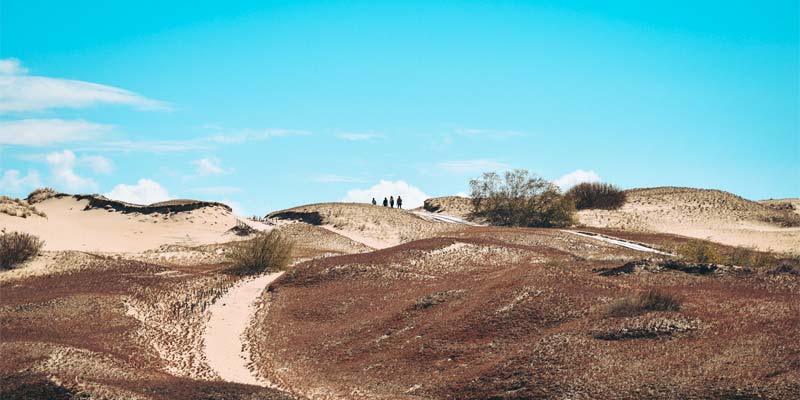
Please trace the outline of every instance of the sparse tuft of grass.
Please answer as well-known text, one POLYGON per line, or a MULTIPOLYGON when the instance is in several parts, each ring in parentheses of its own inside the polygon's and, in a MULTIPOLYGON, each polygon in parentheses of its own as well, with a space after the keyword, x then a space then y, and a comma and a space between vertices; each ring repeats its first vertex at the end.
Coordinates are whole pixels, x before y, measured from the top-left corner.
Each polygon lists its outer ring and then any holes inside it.
POLYGON ((51 188, 47 187, 42 187, 34 190, 26 197, 26 201, 30 204, 34 204, 45 200, 59 193, 51 188))
POLYGON ((230 271, 242 275, 254 275, 269 271, 281 271, 287 269, 290 261, 293 243, 276 229, 267 233, 259 233, 255 238, 237 243, 229 253, 228 258, 232 265, 230 271))
POLYGON ((4 230, 0 232, 0 269, 8 268, 12 268, 38 254, 45 243, 37 237, 26 233, 14 232, 7 232, 4 230))
POLYGON ((653 311, 680 311, 681 301, 676 295, 654 289, 640 293, 636 296, 619 299, 606 306, 605 316, 618 317, 623 317, 640 315, 653 311))

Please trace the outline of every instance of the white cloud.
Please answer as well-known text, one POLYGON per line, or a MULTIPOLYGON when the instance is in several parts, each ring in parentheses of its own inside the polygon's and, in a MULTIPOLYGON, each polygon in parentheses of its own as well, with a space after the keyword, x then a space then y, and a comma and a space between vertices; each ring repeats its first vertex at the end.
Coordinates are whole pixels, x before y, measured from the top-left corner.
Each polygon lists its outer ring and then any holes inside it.
POLYGON ((170 109, 167 103, 146 98, 136 93, 116 87, 82 81, 38 76, 28 76, 26 69, 22 67, 16 59, 0 60, 0 113, 9 112, 16 112, 39 111, 52 108, 81 108, 103 103, 127 105, 146 110, 159 109, 170 109))
POLYGON ((149 179, 142 178, 134 185, 118 184, 110 191, 103 195, 108 198, 135 204, 146 205, 172 199, 167 190, 158 183, 149 179))
POLYGON ((25 119, 21 120, 7 121, 0 122, 0 145, 45 146, 60 143, 89 140, 99 137, 104 133, 112 129, 112 126, 93 123, 81 120, 39 119, 25 119))
POLYGON ((554 181, 553 183, 560 187, 562 190, 566 190, 580 183, 587 182, 597 182, 602 181, 598 174, 593 171, 587 171, 579 169, 569 173, 554 181))
POLYGON ((80 193, 97 190, 97 185, 93 180, 79 176, 74 170, 77 162, 77 158, 73 152, 69 150, 64 150, 61 152, 55 152, 51 153, 46 156, 46 161, 49 165, 51 169, 54 186, 63 187, 67 192, 80 193))
POLYGON ((421 206, 426 198, 430 198, 422 190, 401 180, 393 181, 380 180, 379 183, 367 189, 355 189, 348 191, 342 201, 347 202, 355 202, 370 203, 373 197, 381 204, 384 197, 395 196, 401 196, 403 200, 403 204, 404 208, 415 208, 421 206))
POLYGON ((12 58, 7 59, 0 59, 0 75, 14 75, 25 74, 28 72, 27 69, 23 68, 19 60, 12 58))
POLYGON ((376 133, 343 133, 335 135, 337 138, 350 141, 363 141, 375 139, 384 137, 384 135, 376 133))
POLYGON ((455 194, 456 197, 469 198, 471 198, 471 196, 467 193, 462 191, 455 194))
POLYGON ((192 164, 196 166, 197 170, 200 175, 220 175, 225 174, 231 172, 221 166, 219 159, 215 158, 204 158, 192 161, 192 164))
POLYGON ((336 175, 332 174, 326 174, 328 175, 323 175, 315 177, 314 181, 322 183, 357 183, 364 182, 364 180, 357 178, 345 176, 336 175))
POLYGON ((0 178, 0 191, 7 193, 17 193, 30 190, 40 186, 40 178, 37 171, 29 171, 26 175, 22 176, 19 170, 5 170, 0 178))
POLYGON ((81 156, 79 160, 80 162, 89 166, 95 173, 105 174, 109 174, 114 171, 113 165, 111 161, 107 158, 102 156, 96 155, 89 155, 85 156, 81 156))
POLYGON ((485 172, 507 170, 511 168, 510 165, 490 159, 476 159, 474 160, 465 160, 444 162, 437 164, 438 167, 448 172, 456 173, 479 172, 485 172))

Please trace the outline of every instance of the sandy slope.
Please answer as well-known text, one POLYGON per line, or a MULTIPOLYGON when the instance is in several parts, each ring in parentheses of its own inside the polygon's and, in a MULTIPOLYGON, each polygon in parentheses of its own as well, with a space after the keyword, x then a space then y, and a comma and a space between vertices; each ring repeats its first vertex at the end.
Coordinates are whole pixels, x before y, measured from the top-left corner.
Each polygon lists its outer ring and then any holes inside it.
POLYGON ((0 214, 0 227, 13 231, 21 231, 37 235, 46 242, 45 250, 73 250, 115 252, 139 252, 166 244, 200 245, 234 240, 236 236, 226 232, 236 225, 236 218, 228 209, 212 206, 171 214, 154 213, 150 214, 130 213, 101 209, 84 210, 89 201, 71 197, 49 198, 36 204, 36 208, 45 213, 46 217, 32 215, 26 218, 0 214))
POLYGON ((281 276, 284 272, 277 272, 242 281, 233 287, 210 307, 208 311, 210 317, 204 333, 204 352, 209 366, 225 381, 255 385, 270 386, 269 382, 262 382, 249 370, 250 356, 243 343, 242 339, 255 311, 255 304, 264 289, 272 282, 281 276))
POLYGON ((716 190, 664 187, 663 188, 637 189, 626 191, 629 200, 620 210, 585 210, 578 213, 579 222, 584 226, 621 229, 633 231, 668 233, 703 239, 707 239, 729 245, 753 247, 763 250, 769 250, 792 253, 800 253, 800 227, 787 228, 765 222, 766 218, 778 216, 778 211, 757 202, 750 201, 726 192, 716 190))

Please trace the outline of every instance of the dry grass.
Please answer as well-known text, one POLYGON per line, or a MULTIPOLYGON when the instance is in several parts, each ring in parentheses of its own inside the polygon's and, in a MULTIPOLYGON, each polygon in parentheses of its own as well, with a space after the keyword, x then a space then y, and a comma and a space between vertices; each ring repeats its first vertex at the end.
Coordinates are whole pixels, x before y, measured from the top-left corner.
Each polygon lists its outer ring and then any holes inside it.
POLYGON ((30 203, 25 200, 15 198, 11 198, 7 196, 0 196, 0 213, 6 214, 12 216, 26 218, 35 215, 42 217, 46 217, 45 213, 39 210, 30 203))
POLYGON ((0 234, 0 269, 12 268, 37 255, 41 250, 45 243, 37 237, 26 233, 14 232, 6 232, 4 229, 0 234))
POLYGON ((230 271, 237 274, 246 275, 258 274, 269 271, 283 271, 288 267, 292 254, 293 243, 287 237, 277 230, 274 230, 267 233, 260 233, 254 238, 237 243, 227 255, 231 264, 230 271))
POLYGON ((618 317, 627 317, 639 315, 654 311, 680 311, 681 300, 673 294, 655 289, 651 289, 641 293, 635 296, 618 299, 607 306, 605 312, 605 316, 618 317))

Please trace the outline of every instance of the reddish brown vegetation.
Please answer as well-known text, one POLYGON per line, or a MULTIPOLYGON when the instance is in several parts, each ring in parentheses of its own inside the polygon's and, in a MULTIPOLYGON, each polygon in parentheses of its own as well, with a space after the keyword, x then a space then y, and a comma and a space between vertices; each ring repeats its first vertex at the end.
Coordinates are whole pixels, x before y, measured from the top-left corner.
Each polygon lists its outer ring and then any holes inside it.
MULTIPOLYGON (((268 295, 269 305, 257 315, 257 328, 251 334, 260 371, 301 392, 320 391, 349 396, 356 392, 368 397, 401 398, 417 396, 437 398, 664 398, 752 397, 789 398, 800 395, 800 331, 800 304, 797 294, 800 276, 758 270, 746 275, 725 274, 701 275, 668 269, 603 276, 594 271, 641 258, 642 253, 616 249, 596 241, 550 230, 483 228, 471 228, 447 237, 423 240, 372 253, 335 257, 307 262, 286 275, 268 295), (604 312, 610 301, 653 289, 664 290, 684 300, 678 312, 671 305, 643 315, 606 318, 604 312)), ((655 245, 676 238, 656 236, 655 245)))

